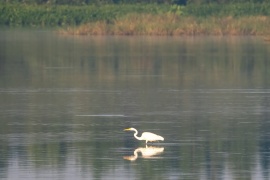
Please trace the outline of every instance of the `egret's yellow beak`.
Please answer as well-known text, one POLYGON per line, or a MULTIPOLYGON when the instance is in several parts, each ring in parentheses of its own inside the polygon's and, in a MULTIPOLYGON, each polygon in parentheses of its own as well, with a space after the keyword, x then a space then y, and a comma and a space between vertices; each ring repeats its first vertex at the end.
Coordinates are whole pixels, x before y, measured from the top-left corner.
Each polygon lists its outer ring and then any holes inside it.
POLYGON ((127 128, 122 131, 129 131, 130 129, 131 128, 127 128))

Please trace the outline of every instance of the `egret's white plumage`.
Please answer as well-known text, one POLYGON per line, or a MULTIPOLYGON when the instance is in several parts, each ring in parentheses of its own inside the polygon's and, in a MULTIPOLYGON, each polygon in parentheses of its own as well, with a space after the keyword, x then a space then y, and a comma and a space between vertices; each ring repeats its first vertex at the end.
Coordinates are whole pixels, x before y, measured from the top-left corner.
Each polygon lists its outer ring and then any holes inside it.
POLYGON ((153 141, 164 141, 164 138, 163 137, 150 132, 143 132, 141 136, 142 137, 139 137, 137 136, 138 132, 135 128, 126 128, 128 129, 124 129, 124 131, 135 131, 134 136, 136 139, 140 140, 144 140, 146 141, 146 145, 148 141, 152 142, 153 141))

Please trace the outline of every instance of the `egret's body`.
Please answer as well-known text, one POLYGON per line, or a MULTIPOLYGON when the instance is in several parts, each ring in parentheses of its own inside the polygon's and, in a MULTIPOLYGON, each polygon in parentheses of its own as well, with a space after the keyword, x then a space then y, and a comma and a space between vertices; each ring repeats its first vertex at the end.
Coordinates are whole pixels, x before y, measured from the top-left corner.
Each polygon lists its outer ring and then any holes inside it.
POLYGON ((150 132, 143 132, 141 136, 142 137, 139 137, 137 136, 138 132, 135 128, 126 128, 128 129, 124 129, 124 131, 135 131, 134 136, 136 139, 141 140, 145 140, 147 145, 148 140, 149 141, 151 142, 156 141, 164 141, 164 138, 163 137, 150 132))

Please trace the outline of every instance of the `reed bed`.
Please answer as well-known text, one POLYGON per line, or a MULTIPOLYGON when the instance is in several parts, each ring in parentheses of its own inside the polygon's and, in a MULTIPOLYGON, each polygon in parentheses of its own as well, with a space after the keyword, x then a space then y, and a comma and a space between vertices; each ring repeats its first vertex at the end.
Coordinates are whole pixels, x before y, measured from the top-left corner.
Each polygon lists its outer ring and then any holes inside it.
POLYGON ((105 21, 101 21, 84 24, 78 27, 64 29, 59 32, 64 34, 81 35, 158 35, 163 36, 168 35, 172 36, 187 35, 263 35, 265 36, 270 35, 269 29, 270 25, 270 17, 266 16, 257 16, 235 17, 230 16, 224 17, 211 17, 203 18, 180 16, 176 16, 172 14, 161 15, 141 14, 130 14, 124 17, 118 18, 113 21, 109 23, 105 21))
POLYGON ((172 9, 174 10, 173 6, 168 5, 146 4, 123 4, 115 5, 111 4, 99 5, 83 5, 79 6, 65 5, 46 5, 24 4, 18 4, 0 3, 0 25, 11 26, 38 26, 42 27, 47 26, 53 27, 66 26, 75 26, 91 22, 104 21, 109 22, 119 17, 124 16, 131 13, 141 13, 160 14, 168 12, 172 9))
POLYGON ((29 26, 42 27, 46 26, 53 27, 65 27, 58 31, 63 34, 84 35, 258 35, 269 36, 270 22, 270 3, 250 3, 218 4, 200 4, 202 5, 191 4, 183 6, 164 4, 124 4, 82 5, 78 6, 60 5, 48 5, 0 3, 0 25, 11 26, 29 26))

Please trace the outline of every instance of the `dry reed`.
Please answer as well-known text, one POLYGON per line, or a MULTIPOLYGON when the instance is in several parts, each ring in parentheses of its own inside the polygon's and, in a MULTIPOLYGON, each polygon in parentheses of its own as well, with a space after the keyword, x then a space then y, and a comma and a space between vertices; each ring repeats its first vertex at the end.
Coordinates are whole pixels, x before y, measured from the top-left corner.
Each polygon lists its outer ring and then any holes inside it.
POLYGON ((180 16, 176 16, 170 13, 163 15, 141 14, 130 14, 124 17, 118 18, 111 22, 101 21, 89 23, 74 28, 70 28, 60 31, 65 34, 82 35, 162 35, 160 36, 168 35, 172 35, 176 36, 183 35, 266 35, 264 36, 270 35, 269 28, 270 30, 270 17, 266 16, 260 16, 230 17, 232 16, 224 17, 214 17, 200 18, 180 16))

